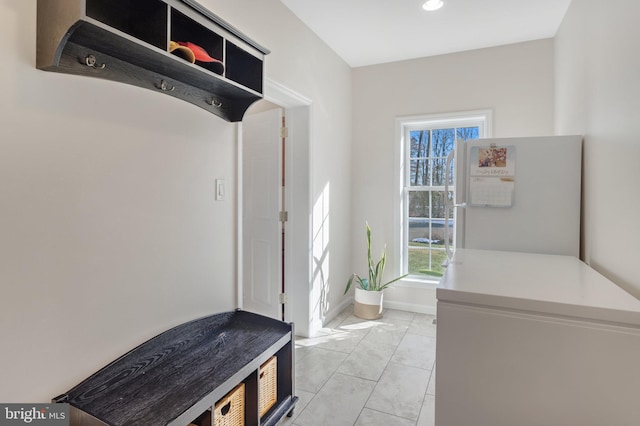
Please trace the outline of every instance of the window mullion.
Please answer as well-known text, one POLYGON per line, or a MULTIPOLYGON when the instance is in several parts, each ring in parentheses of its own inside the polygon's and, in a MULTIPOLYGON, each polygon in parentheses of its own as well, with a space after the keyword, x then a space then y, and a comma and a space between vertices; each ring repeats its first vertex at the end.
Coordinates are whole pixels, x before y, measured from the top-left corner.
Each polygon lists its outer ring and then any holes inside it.
MULTIPOLYGON (((405 164, 402 168, 403 183, 402 208, 404 219, 402 245, 404 271, 425 279, 442 273, 440 266, 442 260, 444 231, 449 224, 445 222, 443 209, 449 194, 445 192, 444 181, 446 177, 446 156, 453 147, 459 133, 462 138, 473 139, 480 137, 487 137, 485 121, 490 117, 490 112, 482 111, 475 111, 466 116, 456 113, 449 116, 443 114, 427 117, 416 117, 399 121, 404 139, 404 151, 403 156, 405 164)), ((456 187, 451 187, 450 192, 455 195, 456 187)))

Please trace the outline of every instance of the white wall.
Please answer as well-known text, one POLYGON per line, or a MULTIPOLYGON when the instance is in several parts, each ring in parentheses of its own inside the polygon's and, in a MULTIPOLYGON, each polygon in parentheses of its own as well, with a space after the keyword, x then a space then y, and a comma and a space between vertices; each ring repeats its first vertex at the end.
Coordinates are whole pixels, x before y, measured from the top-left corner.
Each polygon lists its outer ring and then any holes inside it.
POLYGON ((640 48, 640 28, 637 24, 637 18, 640 14, 640 3, 623 0, 601 2, 594 0, 574 0, 571 5, 556 37, 555 56, 556 78, 556 129, 558 133, 584 134, 583 233, 583 252, 585 260, 593 267, 640 298, 640 283, 638 271, 638 258, 640 254, 639 194, 640 170, 638 163, 640 156, 640 57, 637 53, 640 48))
MULTIPOLYGON (((136 345, 167 328, 194 318, 236 307, 236 201, 234 195, 221 202, 214 201, 214 180, 224 178, 230 195, 236 193, 236 126, 182 101, 139 88, 102 80, 44 72, 35 69, 36 0, 0 0, 0 36, 5 44, 0 70, 3 87, 0 103, 0 334, 3 342, 0 357, 0 402, 45 402, 136 345)), ((330 235, 332 258, 326 266, 329 280, 346 275, 350 259, 348 250, 349 202, 349 163, 351 70, 276 0, 209 1, 202 3, 273 51, 267 59, 267 76, 313 99, 313 201, 331 184, 331 205, 346 214, 332 217, 330 235)), ((328 287, 325 311, 316 313, 318 318, 343 300, 340 292, 328 287)))
MULTIPOLYGON (((389 278, 395 261, 393 254, 394 230, 395 139, 395 117, 483 109, 493 109, 493 137, 549 135, 553 133, 553 40, 543 40, 413 60, 358 68, 354 69, 354 142, 352 154, 353 160, 353 225, 351 233, 354 243, 353 269, 357 272, 366 272, 366 253, 364 231, 365 219, 371 224, 376 253, 386 241, 388 250, 389 278)), ((395 307, 426 311, 433 310, 435 301, 433 289, 421 292, 396 286, 384 296, 395 307)))
POLYGON ((237 0, 201 0, 202 3, 272 51, 265 62, 268 77, 311 100, 311 184, 313 220, 313 239, 312 254, 314 265, 310 286, 301 282, 297 293, 308 291, 309 298, 308 324, 297 324, 297 329, 312 333, 327 319, 338 313, 344 305, 344 283, 351 268, 350 233, 351 185, 350 152, 352 125, 352 72, 350 67, 322 42, 278 0, 243 0, 240 6, 237 0))

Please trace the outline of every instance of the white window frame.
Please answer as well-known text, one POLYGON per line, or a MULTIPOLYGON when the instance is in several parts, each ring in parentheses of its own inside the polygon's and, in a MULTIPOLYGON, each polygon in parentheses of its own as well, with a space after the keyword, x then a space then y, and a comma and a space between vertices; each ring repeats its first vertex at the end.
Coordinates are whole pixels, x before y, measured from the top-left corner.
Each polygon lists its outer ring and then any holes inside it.
MULTIPOLYGON (((418 130, 457 127, 479 127, 479 138, 491 138, 493 131, 493 111, 488 109, 468 111, 401 117, 396 118, 395 169, 395 206, 394 249, 395 258, 400 260, 396 264, 395 274, 400 275, 406 273, 408 266, 408 227, 406 223, 406 212, 408 201, 408 191, 405 184, 409 179, 410 167, 408 150, 410 145, 409 136, 409 131, 418 130)), ((435 288, 440 279, 434 277, 411 275, 399 281, 397 285, 401 286, 430 287, 435 288)))

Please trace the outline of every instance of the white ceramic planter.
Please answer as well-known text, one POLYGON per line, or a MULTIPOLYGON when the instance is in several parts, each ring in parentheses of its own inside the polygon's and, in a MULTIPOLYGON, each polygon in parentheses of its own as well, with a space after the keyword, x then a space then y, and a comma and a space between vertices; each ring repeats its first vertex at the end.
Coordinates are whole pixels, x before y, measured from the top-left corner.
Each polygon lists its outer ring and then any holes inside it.
POLYGON ((366 291, 356 287, 355 292, 354 314, 358 317, 364 319, 379 319, 382 315, 383 295, 383 291, 366 291))

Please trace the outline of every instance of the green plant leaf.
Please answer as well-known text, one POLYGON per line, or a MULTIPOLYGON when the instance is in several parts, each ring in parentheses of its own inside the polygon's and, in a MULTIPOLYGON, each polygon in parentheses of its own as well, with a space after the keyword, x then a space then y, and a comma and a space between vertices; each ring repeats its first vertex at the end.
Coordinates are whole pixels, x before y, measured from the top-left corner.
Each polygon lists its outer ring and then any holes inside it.
POLYGON ((366 222, 366 226, 367 244, 367 249, 368 263, 371 268, 372 261, 371 250, 371 230, 369 226, 368 222, 366 222))
POLYGON ((354 277, 356 276, 356 274, 352 274, 347 283, 344 293, 345 295, 348 292, 352 285, 354 277))
POLYGON ((345 289, 345 294, 349 291, 354 279, 357 279, 359 285, 363 290, 372 291, 381 291, 388 287, 391 284, 407 276, 408 274, 403 275, 392 280, 383 285, 382 282, 387 259, 386 254, 386 246, 382 251, 380 260, 376 263, 372 258, 371 251, 371 229, 367 221, 366 224, 367 247, 368 269, 368 273, 369 279, 360 278, 355 272, 350 278, 345 289))
POLYGON ((365 278, 366 279, 360 279, 360 285, 363 290, 369 290, 370 284, 369 280, 365 278))
POLYGON ((384 290, 385 289, 392 284, 404 278, 410 274, 405 274, 392 280, 381 286, 380 291, 384 290))

